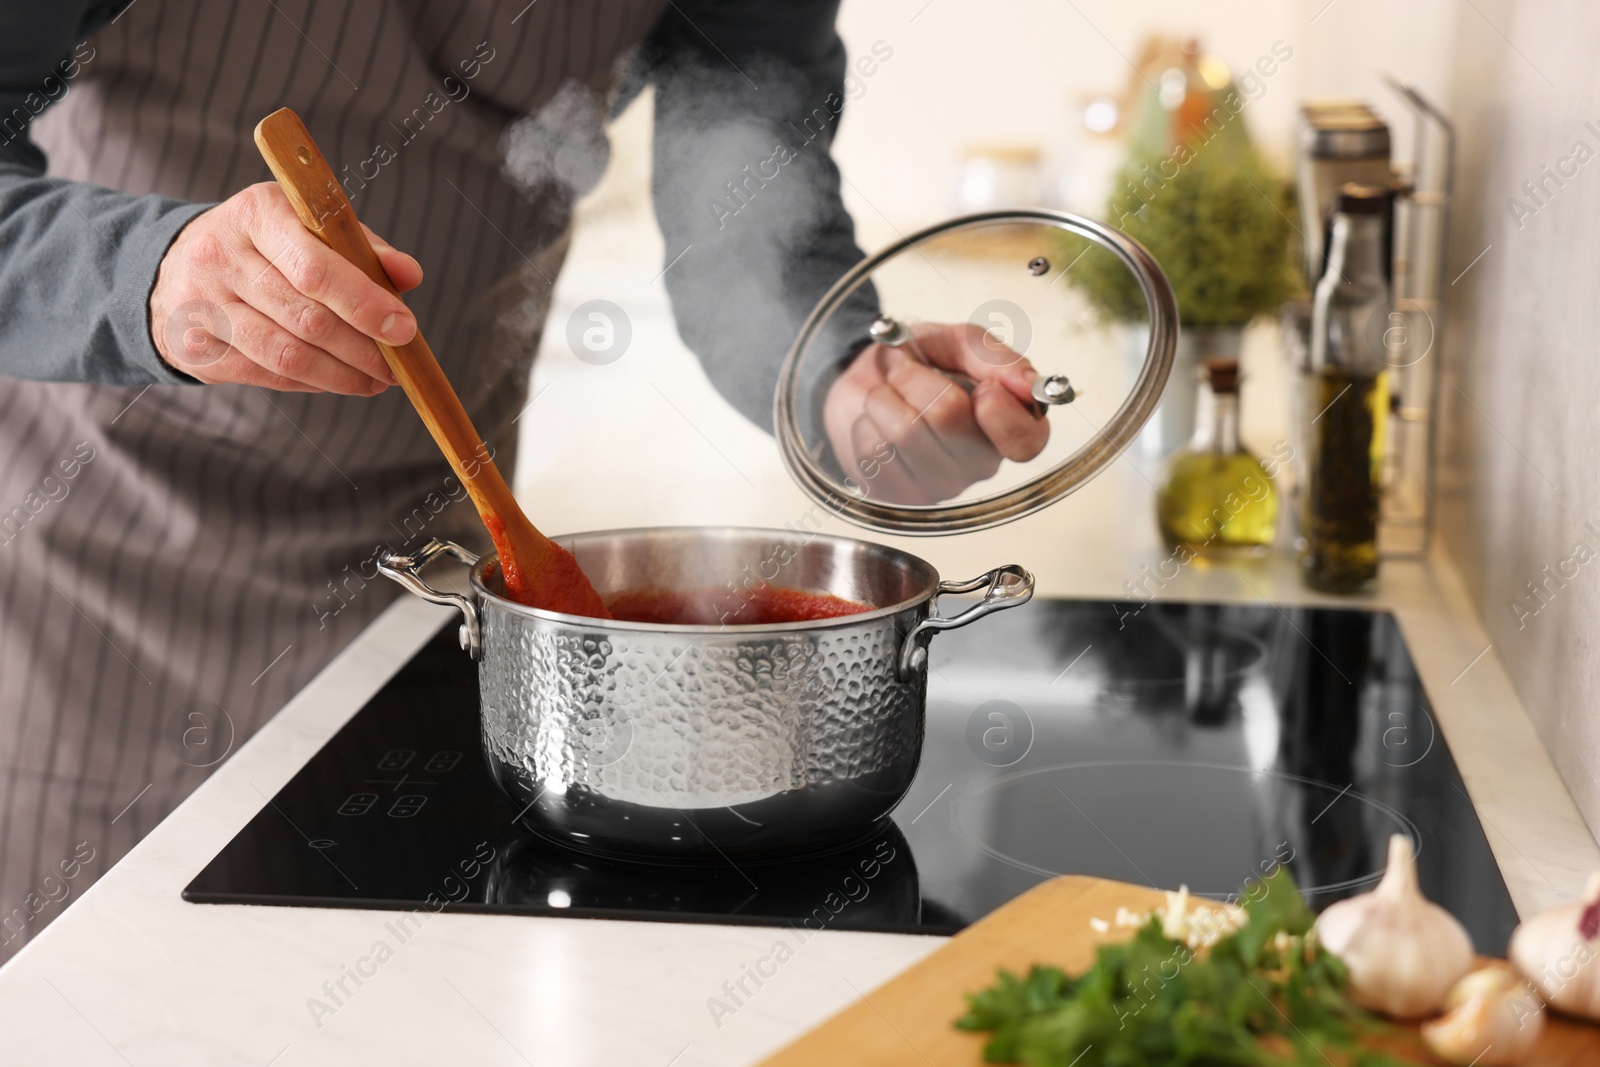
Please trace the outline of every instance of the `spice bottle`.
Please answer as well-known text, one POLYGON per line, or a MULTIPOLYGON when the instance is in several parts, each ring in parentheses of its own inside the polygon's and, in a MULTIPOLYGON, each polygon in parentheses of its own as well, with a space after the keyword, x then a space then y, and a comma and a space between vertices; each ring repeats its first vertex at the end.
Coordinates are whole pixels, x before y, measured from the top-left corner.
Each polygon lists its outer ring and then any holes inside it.
POLYGON ((1384 188, 1349 184, 1339 194, 1330 230, 1326 271, 1316 287, 1308 361, 1302 375, 1302 432, 1305 448, 1305 472, 1299 552, 1302 577, 1310 588, 1336 593, 1358 592, 1376 578, 1378 570, 1377 531, 1380 509, 1381 473, 1388 394, 1385 330, 1391 308, 1389 228, 1392 194, 1384 188))
POLYGON ((1206 359, 1196 407, 1196 427, 1193 437, 1168 459, 1157 496, 1159 530, 1170 548, 1185 547, 1194 554, 1218 556, 1263 553, 1275 537, 1278 508, 1277 492, 1261 462, 1241 445, 1239 434, 1240 417, 1238 360, 1230 358, 1206 359))

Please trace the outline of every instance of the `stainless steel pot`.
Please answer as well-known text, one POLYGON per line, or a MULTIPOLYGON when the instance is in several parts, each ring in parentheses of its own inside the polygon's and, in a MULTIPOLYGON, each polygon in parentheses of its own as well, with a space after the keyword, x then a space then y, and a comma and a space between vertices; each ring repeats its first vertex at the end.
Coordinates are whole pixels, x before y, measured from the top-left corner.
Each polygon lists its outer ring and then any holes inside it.
POLYGON ((581 848, 674 856, 717 856, 808 849, 869 831, 899 803, 915 775, 922 744, 930 636, 1030 599, 1033 576, 1014 564, 964 582, 942 582, 932 565, 904 551, 857 540, 801 532, 724 528, 652 528, 582 534, 562 539, 603 597, 627 591, 717 589, 719 615, 738 610, 740 592, 761 582, 834 594, 870 604, 873 611, 821 621, 768 625, 661 625, 589 619, 533 609, 506 599, 494 557, 479 558, 457 545, 434 540, 413 556, 388 555, 379 569, 423 599, 460 609, 462 644, 479 662, 483 741, 490 768, 530 829, 581 848), (470 566, 471 596, 439 590, 422 581, 422 570, 445 553, 470 566), (950 618, 934 614, 940 595, 983 591, 981 600, 950 618))
MULTIPOLYGON (((928 642, 933 634, 1028 600, 1033 576, 1013 564, 967 582, 947 583, 922 559, 881 545, 792 531, 663 528, 584 534, 563 540, 603 596, 645 589, 725 588, 725 613, 738 608, 740 591, 759 582, 829 592, 874 605, 872 611, 836 619, 783 625, 666 626, 594 620, 529 609, 503 598, 496 561, 435 541, 413 556, 386 558, 382 570, 423 598, 461 610, 463 645, 479 660, 484 746, 496 778, 535 831, 595 850, 711 857, 831 846, 880 822, 903 797, 917 768, 923 737, 928 642), (468 595, 433 589, 420 573, 443 553, 472 568, 468 595), (983 591, 979 602, 951 618, 935 614, 941 594, 983 591)), ((1070 214, 1026 210, 981 213, 931 226, 865 259, 835 283, 809 315, 782 366, 774 407, 780 454, 798 486, 829 513, 869 528, 901 534, 934 535, 993 526, 1033 513, 1080 487, 1123 452, 1156 407, 1171 368, 1178 324, 1175 298, 1156 261, 1134 240, 1103 224, 1070 214), (972 491, 944 499, 945 486, 907 493, 876 478, 898 455, 895 444, 848 464, 831 450, 821 406, 849 356, 866 340, 915 351, 917 322, 975 325, 986 339, 978 359, 1026 357, 1042 374, 1033 395, 1051 426, 1051 447, 1029 462, 1008 462, 972 491), (1145 304, 1146 355, 1131 386, 1084 332, 1093 322, 1077 279, 1098 261, 1077 265, 1090 254, 1129 273, 1145 304)))

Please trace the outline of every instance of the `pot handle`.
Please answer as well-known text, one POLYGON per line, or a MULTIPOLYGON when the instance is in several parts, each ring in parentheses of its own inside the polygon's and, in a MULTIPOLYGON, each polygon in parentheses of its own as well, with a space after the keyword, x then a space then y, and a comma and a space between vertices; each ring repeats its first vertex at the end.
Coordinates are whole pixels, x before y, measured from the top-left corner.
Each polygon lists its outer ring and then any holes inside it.
POLYGON ((476 605, 468 596, 436 590, 421 579, 421 572, 441 555, 450 555, 470 568, 479 562, 479 556, 453 542, 432 539, 413 555, 403 555, 392 552, 384 553, 378 563, 379 571, 422 599, 435 604, 457 607, 463 617, 459 632, 460 645, 475 662, 481 656, 480 621, 476 605))
POLYGON ((1022 605, 1032 598, 1035 582, 1033 575, 1020 565, 1010 564, 990 571, 976 578, 958 582, 942 581, 934 596, 932 608, 937 609, 938 597, 945 594, 973 592, 986 587, 983 598, 965 611, 950 617, 931 614, 910 630, 901 648, 898 666, 899 680, 906 682, 927 663, 927 645, 933 633, 965 626, 993 612, 1022 605))

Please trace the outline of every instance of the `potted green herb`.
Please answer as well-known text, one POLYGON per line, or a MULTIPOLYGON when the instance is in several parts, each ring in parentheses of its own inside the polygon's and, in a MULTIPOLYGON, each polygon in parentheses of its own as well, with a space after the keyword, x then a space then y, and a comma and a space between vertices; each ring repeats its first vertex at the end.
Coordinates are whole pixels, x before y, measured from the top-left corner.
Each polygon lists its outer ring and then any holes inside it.
MULTIPOLYGON (((1174 289, 1182 328, 1177 358, 1167 391, 1146 443, 1149 450, 1163 455, 1187 439, 1193 427, 1197 369, 1206 357, 1238 357, 1243 327, 1258 315, 1276 312, 1293 293, 1296 283, 1291 260, 1292 207, 1285 185, 1250 147, 1181 143, 1165 155, 1135 154, 1118 173, 1107 207, 1106 220, 1145 245, 1162 267, 1174 289)), ((1072 279, 1101 313, 1118 322, 1135 323, 1144 319, 1144 302, 1133 276, 1111 255, 1088 255, 1071 272, 1072 279)))

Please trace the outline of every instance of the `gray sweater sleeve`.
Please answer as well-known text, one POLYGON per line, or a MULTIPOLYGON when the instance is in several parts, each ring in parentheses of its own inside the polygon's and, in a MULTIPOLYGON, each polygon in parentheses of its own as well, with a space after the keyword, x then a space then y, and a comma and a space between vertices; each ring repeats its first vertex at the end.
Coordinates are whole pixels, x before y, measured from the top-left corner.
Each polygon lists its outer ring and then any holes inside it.
MULTIPOLYGON (((863 257, 840 197, 840 173, 828 153, 844 106, 845 51, 834 25, 839 0, 675 0, 641 51, 639 72, 656 86, 653 191, 657 217, 666 242, 665 282, 680 333, 722 395, 757 425, 769 429, 779 366, 807 314, 834 281, 863 257)), ((834 336, 826 342, 840 362, 859 348, 877 301, 865 286, 835 318, 834 336)), ((803 389, 813 393, 819 382, 804 382, 803 389)), ((817 373, 832 373, 824 361, 817 373)))
POLYGON ((161 361, 150 337, 148 301, 160 261, 182 226, 207 207, 158 196, 133 196, 87 184, 59 180, 45 174, 45 157, 30 137, 32 122, 52 103, 72 90, 73 81, 93 66, 94 50, 87 37, 121 8, 123 3, 74 3, 69 0, 0 0, 0 308, 0 374, 21 378, 126 385, 194 382, 161 361))

